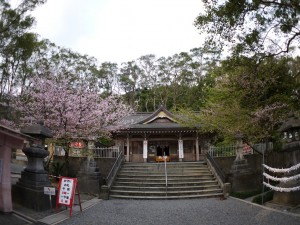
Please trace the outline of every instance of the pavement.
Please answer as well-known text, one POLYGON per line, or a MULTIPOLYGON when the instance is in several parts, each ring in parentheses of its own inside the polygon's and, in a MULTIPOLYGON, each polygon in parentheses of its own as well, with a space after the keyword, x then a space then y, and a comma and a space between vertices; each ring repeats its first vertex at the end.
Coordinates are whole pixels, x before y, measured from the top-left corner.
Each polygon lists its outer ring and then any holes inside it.
MULTIPOLYGON (((5 224, 14 225, 41 224, 56 224, 70 218, 70 209, 65 207, 61 207, 57 210, 55 209, 51 209, 43 211, 36 211, 22 206, 15 203, 13 203, 13 213, 4 214, 0 212, 0 225, 7 225, 5 224)), ((84 211, 96 204, 101 200, 94 196, 89 194, 81 193, 80 195, 82 206, 82 211, 84 211)), ((26 163, 22 164, 18 163, 11 163, 11 180, 12 184, 15 184, 21 176, 21 171, 26 167, 26 163)), ((78 198, 74 197, 75 204, 73 208, 72 215, 73 216, 81 212, 78 204, 78 198)))
MULTIPOLYGON (((0 214, 0 225, 26 225, 30 224, 41 225, 47 224, 52 225, 56 224, 71 225, 75 224, 106 225, 139 225, 141 224, 150 225, 154 224, 191 225, 199 224, 204 225, 263 225, 300 225, 300 207, 290 208, 282 206, 262 206, 252 203, 250 199, 244 200, 231 197, 225 200, 217 198, 184 200, 101 200, 94 196, 81 193, 82 211, 81 213, 78 205, 74 205, 72 215, 70 218, 70 209, 63 207, 58 210, 52 209, 40 212, 29 209, 13 203, 13 213, 9 214, 0 214)), ((12 177, 18 179, 18 173, 22 166, 12 166, 12 177)), ((75 197, 75 204, 78 203, 75 197)))
MULTIPOLYGON (((70 208, 61 207, 57 210, 55 209, 51 209, 43 211, 37 211, 23 207, 17 204, 13 204, 13 213, 7 214, 0 214, 0 224, 7 225, 5 224, 13 225, 17 225, 40 224, 47 224, 52 225, 60 223, 70 218, 70 208)), ((72 216, 74 216, 85 211, 86 210, 95 205, 102 200, 89 195, 81 194, 81 200, 82 212, 80 210, 79 205, 73 205, 72 216)), ((78 204, 78 203, 75 199, 75 204, 78 204)))
POLYGON ((82 205, 83 211, 80 212, 79 206, 74 206, 72 216, 69 215, 69 209, 63 209, 59 212, 52 210, 37 212, 19 206, 15 208, 14 213, 6 215, 0 215, 0 224, 19 225, 26 225, 30 224, 39 225, 49 224, 75 225, 73 224, 106 225, 138 225, 142 224, 149 225, 163 224, 182 225, 193 225, 197 224, 206 225, 285 225, 300 225, 300 213, 296 213, 279 210, 251 203, 248 201, 230 197, 225 200, 214 198, 202 199, 180 200, 103 200, 96 198, 92 198, 83 202, 82 205))
POLYGON ((195 225, 199 224, 204 225, 300 225, 300 215, 287 212, 283 212, 276 210, 264 207, 234 198, 229 198, 226 200, 212 198, 206 199, 174 200, 115 200, 101 201, 93 207, 86 211, 58 224, 67 225, 76 225, 80 224, 99 225, 138 225, 142 224, 149 225, 164 225, 168 224, 177 225, 195 225))

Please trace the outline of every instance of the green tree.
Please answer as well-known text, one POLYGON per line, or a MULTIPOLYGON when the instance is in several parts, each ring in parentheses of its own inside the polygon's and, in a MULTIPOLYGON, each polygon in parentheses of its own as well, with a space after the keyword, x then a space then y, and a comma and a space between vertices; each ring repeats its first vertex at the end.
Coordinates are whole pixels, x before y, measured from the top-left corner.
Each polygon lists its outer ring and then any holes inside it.
POLYGON ((34 22, 34 18, 30 16, 30 12, 35 9, 38 5, 43 4, 45 0, 26 0, 20 1, 19 5, 15 8, 11 8, 10 1, 0 0, 0 103, 7 108, 2 116, 11 120, 11 111, 9 106, 10 100, 10 96, 22 90, 25 83, 26 77, 31 76, 29 67, 31 55, 37 51, 39 43, 38 44, 37 35, 29 31, 34 22))
POLYGON ((295 68, 294 64, 298 64, 298 59, 284 58, 278 59, 272 58, 268 58, 263 61, 258 63, 248 58, 243 58, 237 65, 243 64, 243 66, 231 66, 235 63, 231 61, 224 61, 221 67, 216 68, 210 72, 212 77, 215 77, 215 85, 208 90, 207 99, 203 108, 196 117, 189 113, 191 119, 190 124, 201 124, 201 128, 206 131, 217 132, 228 140, 232 140, 237 132, 243 133, 248 140, 255 141, 266 139, 274 139, 278 136, 277 131, 279 125, 286 117, 291 110, 295 111, 299 110, 298 98, 299 96, 299 71, 293 72, 292 68, 295 68))
POLYGON ((208 33, 208 37, 206 41, 206 47, 212 47, 212 49, 221 48, 226 44, 232 48, 234 54, 238 55, 242 53, 247 55, 255 53, 259 55, 276 55, 290 52, 293 46, 298 46, 300 39, 300 20, 299 22, 300 5, 298 0, 272 0, 268 1, 262 0, 203 0, 204 8, 204 13, 202 13, 196 18, 195 23, 196 27, 203 33, 208 33))

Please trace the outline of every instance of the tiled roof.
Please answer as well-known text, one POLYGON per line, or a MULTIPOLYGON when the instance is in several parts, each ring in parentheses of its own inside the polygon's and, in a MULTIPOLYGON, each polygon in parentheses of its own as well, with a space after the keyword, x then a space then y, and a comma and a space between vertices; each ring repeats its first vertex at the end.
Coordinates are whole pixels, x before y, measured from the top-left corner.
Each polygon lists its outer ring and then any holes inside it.
POLYGON ((173 129, 177 130, 181 129, 186 128, 175 122, 171 121, 175 116, 164 108, 162 105, 159 109, 154 112, 150 113, 137 113, 130 115, 122 120, 120 124, 126 128, 122 130, 168 130, 173 129), (171 122, 155 122, 155 119, 162 119, 160 118, 165 118, 169 120, 171 122), (161 115, 160 112, 161 112, 165 113, 161 115))

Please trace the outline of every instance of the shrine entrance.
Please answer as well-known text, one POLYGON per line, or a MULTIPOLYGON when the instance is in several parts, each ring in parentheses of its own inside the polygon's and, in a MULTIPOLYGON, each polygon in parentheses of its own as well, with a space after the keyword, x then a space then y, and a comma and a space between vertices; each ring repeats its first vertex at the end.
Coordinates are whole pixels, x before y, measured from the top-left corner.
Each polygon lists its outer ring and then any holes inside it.
POLYGON ((148 155, 148 162, 162 162, 163 160, 163 156, 166 155, 167 157, 167 161, 171 161, 175 162, 179 160, 178 153, 178 141, 174 140, 175 141, 172 140, 168 141, 149 141, 148 144, 148 150, 149 148, 148 155))
POLYGON ((168 161, 174 162, 183 161, 199 161, 202 149, 205 150, 206 145, 209 141, 210 135, 203 133, 199 133, 197 128, 185 127, 178 123, 175 116, 163 106, 162 106, 153 113, 137 113, 130 115, 124 119, 124 128, 122 128, 113 132, 113 137, 118 148, 123 150, 126 162, 157 162, 162 161, 165 153, 168 157, 168 161))

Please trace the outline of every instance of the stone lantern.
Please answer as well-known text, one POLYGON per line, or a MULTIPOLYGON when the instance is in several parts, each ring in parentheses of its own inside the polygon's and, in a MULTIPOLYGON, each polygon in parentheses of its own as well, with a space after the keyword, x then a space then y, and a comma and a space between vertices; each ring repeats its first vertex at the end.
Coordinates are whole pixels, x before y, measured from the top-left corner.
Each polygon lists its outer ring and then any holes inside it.
POLYGON ((243 154, 243 135, 239 133, 235 135, 236 141, 236 157, 232 164, 230 172, 229 181, 231 183, 232 187, 232 191, 237 192, 252 191, 256 189, 258 184, 258 182, 256 178, 256 176, 250 167, 248 163, 243 154))
POLYGON ((300 119, 295 116, 294 113, 290 113, 287 120, 283 123, 279 129, 279 131, 283 134, 283 138, 284 142, 282 150, 290 150, 288 151, 296 150, 300 150, 300 137, 299 139, 300 131, 300 119))
POLYGON ((44 148, 44 142, 45 138, 53 137, 51 131, 42 124, 44 123, 38 123, 21 129, 21 133, 34 137, 35 139, 34 143, 30 143, 30 145, 24 148, 23 151, 27 157, 28 161, 27 167, 21 172, 21 177, 17 183, 13 187, 13 193, 14 201, 26 207, 34 209, 39 211, 42 210, 49 209, 49 196, 44 195, 44 187, 48 187, 51 186, 48 176, 48 172, 44 170, 44 158, 48 156, 49 152, 44 148))
MULTIPOLYGON (((283 136, 283 140, 284 142, 282 147, 282 151, 290 152, 291 157, 288 164, 281 166, 287 168, 300 163, 300 141, 299 137, 300 129, 300 119, 296 117, 293 113, 290 113, 287 120, 283 123, 279 129, 283 136)), ((279 192, 275 191, 273 198, 273 203, 283 205, 295 206, 300 204, 300 191, 284 192, 279 192)), ((299 179, 295 180, 291 180, 287 182, 281 182, 276 186, 284 188, 291 188, 295 187, 300 186, 300 180, 299 179)), ((299 169, 283 175, 285 177, 287 177, 299 174, 299 169)))

